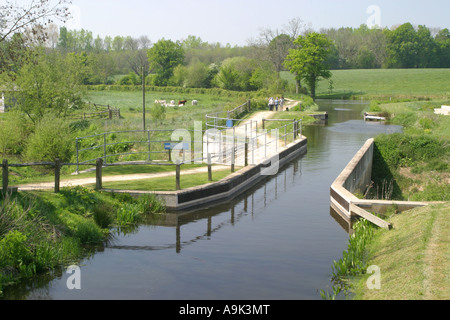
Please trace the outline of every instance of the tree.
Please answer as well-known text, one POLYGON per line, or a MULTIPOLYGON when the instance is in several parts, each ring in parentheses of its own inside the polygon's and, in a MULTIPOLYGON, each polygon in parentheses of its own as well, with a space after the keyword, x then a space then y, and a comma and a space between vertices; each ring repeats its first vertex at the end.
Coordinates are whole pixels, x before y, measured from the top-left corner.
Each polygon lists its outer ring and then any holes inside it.
POLYGON ((55 52, 45 53, 43 49, 39 49, 22 67, 17 73, 15 84, 11 82, 10 85, 14 85, 18 88, 15 93, 17 104, 21 111, 28 115, 28 117, 36 124, 46 113, 52 113, 59 117, 63 116, 68 113, 71 109, 79 107, 82 104, 83 92, 81 85, 88 75, 86 64, 86 56, 73 53, 63 56, 55 52))
POLYGON ((283 63, 285 59, 293 45, 292 39, 287 34, 281 34, 276 37, 269 43, 268 50, 269 59, 273 64, 277 73, 281 72, 283 67, 283 63))
POLYGON ((170 40, 161 39, 150 48, 147 53, 150 69, 156 72, 155 85, 163 86, 167 85, 170 78, 172 77, 174 68, 178 65, 183 64, 184 60, 184 50, 181 44, 177 41, 176 43, 170 40))
POLYGON ((450 33, 449 29, 446 28, 439 31, 435 38, 436 44, 438 48, 439 66, 442 68, 450 68, 450 33))
POLYGON ((255 89, 252 85, 251 78, 253 73, 257 67, 255 60, 244 57, 232 57, 234 58, 229 58, 223 61, 222 65, 219 72, 216 77, 216 82, 221 88, 229 90, 246 91, 254 90, 255 89))
POLYGON ((56 1, 42 0, 38 0, 28 1, 28 3, 20 6, 17 1, 9 0, 2 0, 4 4, 0 5, 0 42, 17 33, 21 33, 27 29, 33 29, 39 32, 39 37, 45 41, 46 35, 43 28, 34 28, 37 26, 42 26, 44 27, 52 22, 51 18, 56 18, 65 21, 69 16, 67 4, 69 4, 71 0, 60 0, 56 1))
POLYGON ((418 67, 419 59, 419 46, 417 37, 416 32, 413 26, 409 23, 405 23, 392 31, 386 31, 388 39, 388 51, 389 55, 388 66, 398 68, 413 68, 418 67))
POLYGON ((189 88, 203 88, 208 86, 208 67, 201 62, 197 61, 198 62, 192 62, 187 68, 187 72, 185 80, 185 86, 189 88))
POLYGON ((313 32, 305 36, 299 36, 293 43, 298 46, 296 49, 291 49, 285 61, 285 65, 292 73, 296 73, 299 78, 305 81, 309 88, 312 99, 315 99, 317 82, 322 78, 325 79, 329 79, 332 75, 327 64, 325 62, 331 50, 332 43, 325 35, 313 32))

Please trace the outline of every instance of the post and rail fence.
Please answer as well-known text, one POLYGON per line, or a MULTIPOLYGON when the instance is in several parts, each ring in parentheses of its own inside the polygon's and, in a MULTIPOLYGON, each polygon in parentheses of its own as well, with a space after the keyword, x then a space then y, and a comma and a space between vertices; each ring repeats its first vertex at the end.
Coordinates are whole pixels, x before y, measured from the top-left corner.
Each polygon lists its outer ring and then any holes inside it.
POLYGON ((254 165, 270 158, 279 152, 280 148, 296 140, 298 136, 302 137, 302 120, 274 119, 263 119, 263 130, 258 130, 256 121, 237 119, 233 119, 232 116, 239 115, 250 109, 250 101, 232 110, 226 111, 227 117, 221 118, 217 113, 215 120, 212 114, 206 116, 206 130, 184 130, 190 135, 194 134, 194 141, 189 140, 174 141, 167 136, 160 137, 175 130, 143 130, 110 132, 78 138, 76 138, 76 163, 62 163, 58 158, 53 162, 38 162, 19 164, 13 164, 3 159, 2 166, 2 186, 3 193, 7 192, 9 185, 8 171, 10 167, 50 166, 54 169, 55 182, 54 187, 55 192, 60 192, 60 174, 62 166, 76 166, 76 173, 80 173, 80 166, 90 166, 96 168, 95 189, 103 189, 102 177, 103 175, 102 168, 112 166, 135 165, 162 165, 175 167, 175 181, 176 189, 180 190, 181 165, 189 163, 206 163, 208 167, 208 181, 212 181, 212 165, 217 164, 230 166, 231 172, 235 172, 235 166, 243 166, 254 165), (114 162, 108 163, 108 158, 126 156, 136 157, 144 155, 145 160, 135 160, 123 162, 114 162), (287 123, 268 132, 265 128, 265 121, 283 121, 287 123), (112 135, 116 139, 119 134, 139 134, 141 139, 127 139, 123 141, 111 140, 112 135), (81 159, 84 152, 91 152, 86 160, 81 159), (126 146, 129 149, 116 151, 117 146, 126 146), (163 154, 164 156, 154 157, 155 154, 163 154), (135 146, 145 144, 140 149, 135 146), (233 126, 229 121, 233 121, 233 126))
MULTIPOLYGON (((99 110, 100 111, 90 112, 82 112, 73 114, 68 117, 69 119, 74 120, 99 119, 107 119, 111 120, 114 118, 118 118, 119 120, 121 116, 120 113, 120 108, 113 108, 109 105, 105 105, 97 104, 92 104, 92 105, 95 110, 99 110)), ((91 104, 89 101, 89 109, 92 109, 91 104)))

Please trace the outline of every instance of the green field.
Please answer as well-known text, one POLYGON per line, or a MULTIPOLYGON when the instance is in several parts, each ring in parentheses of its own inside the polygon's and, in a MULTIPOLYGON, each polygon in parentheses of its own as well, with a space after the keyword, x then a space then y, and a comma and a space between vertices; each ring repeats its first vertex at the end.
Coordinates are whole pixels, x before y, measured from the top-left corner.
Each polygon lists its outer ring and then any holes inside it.
MULTIPOLYGON (((320 81, 317 90, 317 97, 322 98, 333 97, 338 98, 343 97, 348 98, 354 96, 364 95, 375 96, 391 96, 395 97, 402 96, 406 98, 420 96, 424 96, 441 97, 450 95, 450 69, 375 69, 365 70, 332 70, 333 89, 330 91, 328 79, 320 81)), ((293 82, 293 75, 288 72, 283 72, 282 77, 293 82)))

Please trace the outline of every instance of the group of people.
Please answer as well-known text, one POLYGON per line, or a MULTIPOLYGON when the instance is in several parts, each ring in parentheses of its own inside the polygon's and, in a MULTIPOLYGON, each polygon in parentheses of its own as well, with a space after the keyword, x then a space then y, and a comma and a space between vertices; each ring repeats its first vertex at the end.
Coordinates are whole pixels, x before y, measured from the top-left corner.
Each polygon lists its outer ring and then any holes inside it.
POLYGON ((269 110, 272 111, 278 111, 279 106, 281 109, 284 103, 284 97, 278 98, 277 96, 275 99, 272 97, 270 97, 269 100, 269 110))

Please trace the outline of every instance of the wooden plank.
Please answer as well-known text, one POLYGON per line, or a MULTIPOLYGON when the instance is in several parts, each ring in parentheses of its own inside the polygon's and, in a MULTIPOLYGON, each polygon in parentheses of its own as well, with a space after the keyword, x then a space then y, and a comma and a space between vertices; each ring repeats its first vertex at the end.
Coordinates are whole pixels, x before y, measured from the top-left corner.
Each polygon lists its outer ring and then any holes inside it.
POLYGON ((351 215, 353 213, 369 221, 382 228, 387 229, 391 229, 393 225, 380 218, 357 206, 352 203, 350 203, 350 211, 351 215))

